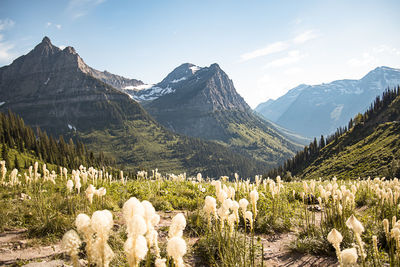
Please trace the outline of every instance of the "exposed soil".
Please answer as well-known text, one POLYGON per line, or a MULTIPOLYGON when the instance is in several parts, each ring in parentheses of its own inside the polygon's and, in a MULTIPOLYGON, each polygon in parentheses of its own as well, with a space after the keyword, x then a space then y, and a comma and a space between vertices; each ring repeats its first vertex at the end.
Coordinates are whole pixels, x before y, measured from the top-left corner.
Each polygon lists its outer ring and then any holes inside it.
POLYGON ((293 233, 287 233, 271 236, 266 236, 260 237, 264 245, 264 253, 263 258, 264 262, 264 266, 306 266, 337 266, 337 262, 335 258, 324 256, 318 256, 306 254, 297 253, 290 250, 288 246, 297 236, 293 233))
MULTIPOLYGON (((34 261, 42 261, 49 262, 57 256, 61 254, 61 250, 60 243, 57 243, 50 246, 32 246, 30 240, 26 236, 26 229, 18 229, 16 230, 6 231, 0 234, 0 266, 16 265, 14 264, 19 263, 34 261)), ((51 265, 49 264, 45 266, 63 266, 61 265, 51 265)), ((39 265, 27 265, 30 266, 41 266, 39 265)))

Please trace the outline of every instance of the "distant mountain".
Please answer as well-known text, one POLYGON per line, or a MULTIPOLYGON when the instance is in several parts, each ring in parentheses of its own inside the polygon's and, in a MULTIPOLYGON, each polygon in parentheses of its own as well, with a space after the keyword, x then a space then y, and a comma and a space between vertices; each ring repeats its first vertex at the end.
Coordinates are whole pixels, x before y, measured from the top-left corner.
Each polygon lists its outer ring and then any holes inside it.
POLYGON ((378 67, 370 72, 360 80, 339 80, 327 84, 315 85, 301 85, 292 89, 286 94, 275 100, 270 100, 257 106, 255 110, 264 117, 284 127, 302 135, 310 137, 332 134, 339 127, 345 124, 359 112, 363 112, 369 107, 371 102, 386 89, 400 84, 400 70, 387 67, 378 67))
POLYGON ((159 83, 150 88, 131 92, 133 98, 141 102, 146 110, 160 123, 178 133, 210 140, 214 140, 226 145, 243 154, 264 161, 266 165, 273 166, 293 155, 296 150, 302 147, 289 139, 273 125, 254 114, 248 105, 235 89, 232 81, 217 63, 202 68, 189 63, 185 63, 176 68, 159 83))
POLYGON ((126 78, 118 75, 113 74, 107 71, 102 72, 92 68, 91 67, 87 73, 98 79, 114 87, 123 91, 127 89, 136 87, 141 86, 145 85, 144 84, 143 82, 139 80, 126 78))
POLYGON ((375 99, 372 105, 363 115, 359 114, 356 118, 348 123, 349 130, 340 130, 324 141, 310 143, 304 150, 299 152, 295 157, 287 161, 281 169, 277 172, 272 172, 268 175, 286 175, 288 170, 293 175, 309 179, 309 178, 318 179, 319 177, 328 178, 335 176, 342 179, 354 179, 361 177, 375 176, 392 178, 400 176, 400 87, 383 92, 383 96, 375 99))
POLYGON ((37 126, 53 135, 63 135, 65 139, 70 137, 82 140, 93 151, 104 151, 106 155, 116 158, 118 164, 124 164, 126 168, 135 169, 148 168, 158 168, 163 171, 174 172, 203 172, 203 174, 217 176, 238 171, 243 175, 253 175, 266 168, 262 162, 244 157, 219 144, 204 141, 175 134, 166 129, 159 124, 136 102, 126 94, 114 88, 111 84, 119 87, 132 86, 142 82, 135 80, 130 80, 108 73, 96 71, 85 64, 73 47, 67 47, 62 50, 52 44, 49 38, 45 37, 35 48, 26 55, 19 57, 11 65, 0 67, 0 111, 6 111, 10 109, 21 116, 28 125, 37 126))

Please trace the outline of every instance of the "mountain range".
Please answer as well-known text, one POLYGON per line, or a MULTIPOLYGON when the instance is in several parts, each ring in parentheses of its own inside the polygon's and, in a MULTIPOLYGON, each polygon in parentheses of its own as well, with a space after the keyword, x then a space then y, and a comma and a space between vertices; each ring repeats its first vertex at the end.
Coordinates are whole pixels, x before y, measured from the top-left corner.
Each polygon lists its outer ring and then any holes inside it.
POLYGON ((45 130, 52 135, 61 135, 81 140, 92 150, 104 151, 106 155, 115 158, 118 163, 128 168, 158 168, 163 171, 175 172, 188 171, 217 176, 237 171, 243 175, 253 175, 266 170, 291 156, 300 146, 287 139, 274 128, 252 113, 245 101, 236 92, 231 81, 216 63, 207 68, 201 68, 185 63, 156 86, 163 88, 172 88, 170 93, 165 93, 154 99, 142 102, 146 110, 127 93, 138 91, 135 87, 147 87, 141 80, 129 79, 106 72, 102 72, 88 67, 72 46, 61 49, 53 45, 47 36, 32 51, 14 60, 12 64, 0 68, 0 111, 11 110, 21 116, 27 124, 45 130), (161 119, 163 114, 182 116, 170 121, 161 119), (194 131, 181 129, 189 129, 183 124, 175 124, 179 121, 189 123, 189 127, 196 127, 194 131), (191 72, 192 76, 183 77, 178 71, 191 72), (188 137, 181 134, 185 134, 216 141, 204 141, 198 138, 188 137), (205 137, 200 134, 190 134, 197 132, 210 133, 205 137), (164 126, 168 127, 177 133, 168 130, 164 126))
POLYGON ((391 90, 385 91, 381 97, 375 99, 373 103, 364 114, 360 114, 356 116, 355 120, 350 121, 348 130, 343 132, 336 132, 334 136, 330 137, 326 144, 318 147, 310 145, 308 149, 311 153, 300 155, 301 151, 292 159, 285 164, 287 170, 290 170, 292 174, 304 178, 310 178, 317 179, 321 177, 329 178, 335 176, 340 179, 345 179, 363 177, 385 177, 392 178, 400 176, 400 86, 391 90))
POLYGON ((271 166, 283 162, 285 158, 292 156, 294 151, 301 149, 302 147, 295 138, 279 130, 274 125, 254 114, 250 107, 237 92, 232 81, 219 65, 214 63, 208 67, 199 67, 193 64, 186 63, 177 67, 160 82, 147 89, 127 91, 134 99, 138 100, 149 113, 159 122, 173 131, 182 134, 207 140, 213 140, 225 145, 242 154, 262 161, 271 166))
POLYGON ((307 137, 311 137, 331 134, 339 127, 346 125, 349 120, 357 114, 365 111, 370 106, 371 102, 387 88, 392 88, 400 83, 400 70, 387 67, 378 67, 370 72, 359 80, 338 80, 330 83, 317 85, 308 85, 302 84, 290 90, 284 95, 275 100, 269 100, 258 105, 255 110, 265 118, 295 132, 307 137))

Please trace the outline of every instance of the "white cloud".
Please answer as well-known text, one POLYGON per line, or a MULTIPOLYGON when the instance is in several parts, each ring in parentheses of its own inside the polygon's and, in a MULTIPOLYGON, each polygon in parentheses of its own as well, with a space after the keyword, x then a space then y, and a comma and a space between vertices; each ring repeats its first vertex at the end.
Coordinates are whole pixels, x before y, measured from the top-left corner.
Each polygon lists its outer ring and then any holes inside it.
POLYGON ((263 48, 255 50, 254 51, 243 54, 241 56, 242 61, 244 61, 260 57, 276 53, 286 50, 289 46, 287 42, 281 41, 279 41, 271 44, 263 48))
MULTIPOLYGON (((0 34, 0 63, 8 63, 13 57, 12 53, 9 51, 14 48, 14 44, 11 43, 6 41, 3 41, 4 37, 3 34, 0 34)), ((3 20, 0 20, 0 31, 3 31, 9 29, 15 25, 14 21, 8 18, 7 18, 3 20)))
POLYGON ((301 44, 313 39, 317 38, 317 36, 312 29, 302 33, 296 36, 293 40, 294 43, 297 44, 301 44))
POLYGON ((53 27, 53 26, 59 30, 63 27, 62 26, 61 24, 54 24, 51 22, 47 22, 46 24, 46 28, 53 27))
POLYGON ((287 41, 278 41, 270 44, 263 48, 258 49, 247 53, 242 54, 240 57, 242 62, 256 58, 265 56, 273 54, 284 51, 290 48, 293 44, 296 45, 302 44, 310 40, 317 38, 317 34, 315 34, 314 30, 308 30, 298 35, 291 40, 287 41))
POLYGON ((297 25, 301 24, 303 21, 303 19, 299 18, 298 18, 294 20, 294 23, 297 25))
POLYGON ((16 23, 12 20, 8 18, 4 19, 0 19, 0 31, 8 29, 14 26, 15 24, 16 23))
POLYGON ((364 66, 373 62, 376 61, 375 57, 370 54, 371 53, 365 52, 364 52, 360 58, 353 58, 349 60, 348 59, 348 64, 351 66, 355 67, 359 67, 364 66))
MULTIPOLYGON (((351 58, 347 62, 347 64, 352 67, 369 67, 367 68, 375 67, 379 65, 383 65, 392 66, 395 62, 399 62, 400 58, 400 50, 394 47, 387 45, 379 45, 381 46, 374 47, 364 51, 360 56, 351 58)), ((396 66, 399 64, 395 64, 396 66)))
POLYGON ((76 19, 80 17, 84 16, 88 13, 94 8, 100 4, 106 1, 107 0, 70 0, 68 4, 67 9, 72 15, 73 18, 76 19))
POLYGON ((293 50, 288 52, 287 56, 280 58, 279 58, 268 63, 265 67, 265 68, 276 67, 280 67, 298 62, 298 61, 306 56, 305 54, 301 54, 300 51, 296 50, 293 50))
MULTIPOLYGON (((0 42, 0 63, 5 63, 10 61, 13 57, 12 53, 9 51, 14 48, 14 45, 10 43, 6 42, 0 42)), ((0 34, 0 41, 2 40, 2 36, 0 34)))
POLYGON ((287 42, 280 41, 271 44, 263 48, 255 50, 254 51, 243 54, 241 56, 242 61, 244 61, 260 57, 272 54, 286 50, 289 46, 287 42))
POLYGON ((285 70, 282 72, 286 75, 290 75, 289 76, 300 74, 304 72, 304 69, 297 67, 292 67, 290 68, 285 70))
POLYGON ((66 48, 66 46, 65 45, 61 45, 58 47, 62 50, 66 48))

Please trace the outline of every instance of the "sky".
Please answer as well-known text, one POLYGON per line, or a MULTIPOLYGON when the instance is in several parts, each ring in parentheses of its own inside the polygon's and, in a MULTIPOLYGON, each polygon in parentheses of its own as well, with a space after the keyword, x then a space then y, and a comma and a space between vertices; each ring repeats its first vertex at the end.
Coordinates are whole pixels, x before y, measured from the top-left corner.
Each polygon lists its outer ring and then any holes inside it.
POLYGON ((145 0, 141 1, 131 0, 0 0, 0 66, 8 65, 16 58, 27 53, 46 36, 58 47, 73 46, 88 65, 94 68, 131 78, 139 79, 146 83, 157 83, 176 67, 187 62, 203 67, 217 62, 233 81, 236 89, 253 108, 269 99, 275 99, 300 84, 318 84, 340 79, 359 79, 378 66, 400 67, 400 1, 378 0, 374 1, 324 0, 247 1, 239 0, 145 0))

